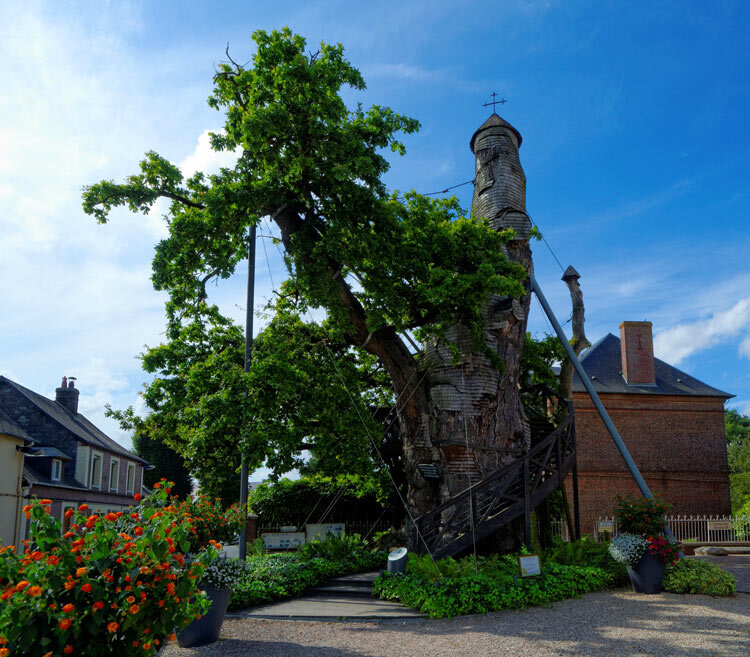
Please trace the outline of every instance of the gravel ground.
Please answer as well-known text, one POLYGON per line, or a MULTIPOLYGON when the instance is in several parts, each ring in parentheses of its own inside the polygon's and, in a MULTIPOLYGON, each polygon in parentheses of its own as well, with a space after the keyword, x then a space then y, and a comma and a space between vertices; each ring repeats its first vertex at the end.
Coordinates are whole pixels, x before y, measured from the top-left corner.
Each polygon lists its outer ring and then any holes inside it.
POLYGON ((549 607, 438 620, 359 622, 352 621, 318 622, 247 619, 225 621, 220 641, 212 645, 193 649, 180 649, 174 644, 166 645, 161 654, 165 657, 363 657, 493 657, 497 656, 528 657, 606 656, 743 657, 750 655, 750 594, 739 594, 731 599, 665 594, 646 596, 623 591, 590 594, 582 598, 563 601, 549 607))

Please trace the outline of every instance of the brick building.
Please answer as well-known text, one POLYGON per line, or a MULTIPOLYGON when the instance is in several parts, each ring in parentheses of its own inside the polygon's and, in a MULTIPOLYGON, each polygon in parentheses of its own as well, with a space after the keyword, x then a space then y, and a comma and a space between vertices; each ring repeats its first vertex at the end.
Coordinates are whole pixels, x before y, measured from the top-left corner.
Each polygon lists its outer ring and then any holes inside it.
MULTIPOLYGON (((620 326, 620 340, 610 333, 588 349, 581 358, 581 362, 652 492, 660 492, 671 505, 673 514, 730 514, 729 477, 724 422, 724 403, 732 395, 707 385, 661 360, 654 358, 651 322, 623 322, 620 326)), ((611 516, 617 492, 639 494, 637 487, 577 375, 572 382, 577 434, 581 530, 584 535, 592 533, 598 516, 611 516)), ((570 494, 570 477, 566 483, 570 494)))
MULTIPOLYGON (((65 511, 86 502, 93 512, 121 511, 133 503, 133 495, 142 490, 142 472, 148 463, 107 436, 78 411, 79 391, 73 382, 63 378, 61 387, 57 388, 54 401, 0 375, 0 411, 8 427, 16 429, 4 431, 26 440, 26 446, 22 448, 23 457, 22 474, 22 495, 25 501, 33 497, 48 498, 53 501, 51 513, 66 525, 65 511)), ((2 516, 0 523, 15 523, 17 519, 2 516)), ((25 518, 21 516, 21 535, 26 535, 25 518)))

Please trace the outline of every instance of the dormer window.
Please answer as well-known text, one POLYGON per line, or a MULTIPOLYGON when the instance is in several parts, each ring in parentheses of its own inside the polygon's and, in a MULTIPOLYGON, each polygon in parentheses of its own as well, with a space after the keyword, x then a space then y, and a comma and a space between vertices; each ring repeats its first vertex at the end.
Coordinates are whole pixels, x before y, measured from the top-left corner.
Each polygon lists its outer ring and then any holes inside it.
POLYGON ((59 459, 52 459, 51 474, 51 481, 60 481, 62 478, 62 461, 59 459))

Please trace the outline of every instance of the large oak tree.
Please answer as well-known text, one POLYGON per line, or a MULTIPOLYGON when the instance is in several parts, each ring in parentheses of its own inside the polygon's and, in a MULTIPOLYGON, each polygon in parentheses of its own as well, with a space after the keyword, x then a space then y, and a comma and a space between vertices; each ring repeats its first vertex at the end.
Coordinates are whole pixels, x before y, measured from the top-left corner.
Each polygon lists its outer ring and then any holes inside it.
MULTIPOLYGON (((232 460, 228 450, 246 423, 241 445, 252 464, 284 451, 280 443, 296 445, 308 438, 333 450, 343 426, 332 426, 332 415, 316 418, 306 401, 282 391, 280 404, 292 412, 280 419, 264 411, 252 386, 260 381, 259 369, 245 376, 238 355, 242 333, 208 301, 207 282, 231 276, 247 254, 249 227, 267 217, 277 225, 290 276, 289 291, 304 308, 325 308, 327 320, 315 329, 303 321, 291 334, 303 334, 350 363, 349 375, 330 370, 313 382, 307 374, 290 371, 290 377, 308 381, 308 395, 323 394, 321 386, 341 385, 347 396, 329 391, 321 401, 340 413, 359 413, 368 370, 386 373, 398 414, 411 512, 420 515, 507 458, 503 455, 529 444, 518 392, 519 365, 528 307, 527 271, 531 264, 527 234, 521 241, 495 217, 479 211, 467 217, 455 200, 430 198, 414 193, 388 195, 381 178, 388 169, 387 152, 405 153, 397 135, 417 131, 419 122, 380 106, 347 108, 341 88, 364 89, 363 77, 345 60, 342 46, 322 44, 317 52, 307 55, 305 39, 286 30, 255 33, 256 51, 248 67, 230 60, 218 66, 209 105, 225 113, 224 131, 211 135, 213 149, 238 152, 237 165, 210 176, 198 173, 187 179, 165 158, 150 151, 140 165, 140 171, 120 183, 105 181, 84 188, 84 209, 103 224, 116 205, 147 213, 159 198, 170 199, 169 236, 157 245, 153 265, 153 286, 169 293, 167 342, 144 355, 145 368, 158 374, 146 397, 151 407, 173 413, 187 461, 198 452, 232 460), (415 466, 423 462, 442 463, 451 451, 468 442, 488 450, 475 460, 469 479, 448 475, 439 483, 426 482, 415 466), (446 386, 469 394, 471 407, 446 405, 446 386), (362 353, 372 360, 355 373, 363 361, 362 353), (491 380, 493 390, 479 389, 491 380)), ((523 178, 517 156, 520 135, 513 146, 498 144, 485 148, 478 165, 516 153, 510 167, 523 178)), ((287 316, 278 326, 281 333, 300 320, 287 316)), ((371 435, 365 417, 359 437, 371 435)), ((509 208, 525 216, 525 207, 509 208)), ((293 365, 278 353, 284 367, 293 365)))

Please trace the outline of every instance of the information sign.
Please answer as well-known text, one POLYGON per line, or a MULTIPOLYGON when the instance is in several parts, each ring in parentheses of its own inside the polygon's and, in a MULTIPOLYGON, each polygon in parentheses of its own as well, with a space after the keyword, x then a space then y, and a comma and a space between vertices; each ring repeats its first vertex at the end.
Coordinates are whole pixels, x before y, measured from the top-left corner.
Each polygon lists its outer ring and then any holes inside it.
POLYGON ((305 534, 302 532, 278 532, 276 533, 263 533, 262 538, 265 548, 270 549, 291 549, 305 544, 305 534))
POLYGON ((519 555, 518 560, 520 573, 522 577, 529 577, 539 575, 541 574, 541 567, 539 555, 519 555))

